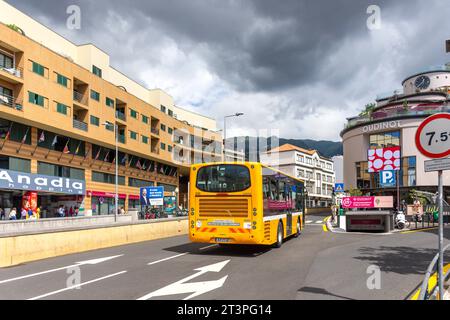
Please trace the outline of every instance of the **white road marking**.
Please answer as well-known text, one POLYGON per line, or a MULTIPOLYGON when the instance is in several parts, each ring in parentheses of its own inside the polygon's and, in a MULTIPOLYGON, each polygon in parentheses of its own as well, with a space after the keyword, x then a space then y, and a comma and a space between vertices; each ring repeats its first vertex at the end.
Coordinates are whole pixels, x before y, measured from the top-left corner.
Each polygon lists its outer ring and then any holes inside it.
POLYGON ((62 289, 51 292, 38 296, 28 299, 26 300, 37 300, 43 298, 60 293, 66 291, 81 287, 82 286, 100 281, 106 279, 126 273, 128 271, 123 271, 119 272, 95 279, 82 283, 72 286, 62 289))
POLYGON ((148 265, 152 265, 162 262, 177 258, 178 257, 179 257, 189 254, 187 251, 186 253, 184 253, 176 255, 166 258, 152 262, 148 263, 148 265))
POLYGON ((314 222, 317 224, 322 224, 323 222, 323 220, 318 220, 314 222))
POLYGON ((119 255, 90 260, 78 262, 75 264, 63 267, 48 270, 23 276, 7 279, 0 281, 0 284, 2 284, 10 282, 24 279, 41 275, 46 274, 71 268, 78 266, 87 265, 93 265, 113 259, 119 257, 123 256, 123 254, 119 255))
POLYGON ((198 268, 193 271, 200 271, 192 275, 146 295, 136 300, 147 300, 153 297, 162 296, 181 294, 188 293, 193 293, 182 300, 188 300, 192 298, 196 297, 205 293, 222 287, 229 275, 223 277, 219 280, 198 282, 192 283, 185 283, 208 272, 220 272, 231 260, 227 260, 222 262, 199 268, 198 268))
POLYGON ((210 245, 199 249, 200 250, 205 250, 211 248, 219 246, 216 244, 212 244, 214 245, 210 245))
POLYGON ((306 223, 309 224, 314 222, 311 220, 307 220, 306 223))

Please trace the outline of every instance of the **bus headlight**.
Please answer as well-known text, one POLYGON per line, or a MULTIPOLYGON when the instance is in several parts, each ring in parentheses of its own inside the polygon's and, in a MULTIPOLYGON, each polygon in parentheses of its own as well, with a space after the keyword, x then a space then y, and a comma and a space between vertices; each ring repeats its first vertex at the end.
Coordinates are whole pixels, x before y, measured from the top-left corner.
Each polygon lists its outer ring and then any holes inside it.
POLYGON ((196 226, 198 227, 196 228, 201 228, 202 226, 202 221, 197 221, 196 226))

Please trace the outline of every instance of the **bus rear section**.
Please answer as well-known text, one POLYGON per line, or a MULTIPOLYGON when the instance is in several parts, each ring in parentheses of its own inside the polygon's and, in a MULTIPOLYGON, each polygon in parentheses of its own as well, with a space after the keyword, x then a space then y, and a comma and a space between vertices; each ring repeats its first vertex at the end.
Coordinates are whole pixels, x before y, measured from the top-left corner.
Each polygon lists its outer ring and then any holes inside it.
POLYGON ((191 168, 190 199, 190 213, 189 218, 190 238, 192 242, 227 244, 260 244, 261 238, 259 230, 262 226, 262 198, 258 196, 258 166, 254 164, 216 164, 195 165, 191 168))

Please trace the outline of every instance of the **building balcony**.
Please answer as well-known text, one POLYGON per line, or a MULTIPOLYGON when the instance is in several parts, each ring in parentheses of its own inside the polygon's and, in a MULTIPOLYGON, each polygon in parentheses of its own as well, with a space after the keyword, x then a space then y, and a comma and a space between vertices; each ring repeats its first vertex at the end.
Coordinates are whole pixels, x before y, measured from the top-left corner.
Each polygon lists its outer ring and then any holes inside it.
POLYGON ((23 69, 18 67, 13 67, 9 68, 1 66, 0 67, 0 78, 6 81, 14 83, 14 84, 23 83, 23 69))
POLYGON ((150 131, 151 131, 151 133, 155 135, 159 135, 160 131, 158 128, 154 128, 152 127, 150 131))
POLYGON ((125 144, 126 142, 126 140, 125 135, 119 135, 118 138, 118 142, 122 144, 125 144))
POLYGON ((23 107, 22 102, 17 99, 13 97, 8 95, 0 94, 0 104, 1 106, 5 106, 19 111, 23 111, 23 107))
POLYGON ((450 113, 450 106, 446 105, 438 105, 434 106, 430 105, 430 106, 423 107, 409 108, 410 109, 399 108, 386 110, 382 109, 375 111, 370 115, 359 117, 349 118, 343 130, 347 130, 351 128, 369 123, 373 121, 386 120, 393 120, 397 118, 410 117, 426 117, 438 113, 450 113))
POLYGON ((87 96, 86 96, 79 92, 75 91, 73 91, 73 100, 77 102, 87 106, 88 104, 88 100, 87 96))
POLYGON ((88 130, 88 124, 84 122, 74 119, 73 120, 73 128, 87 132, 88 130))
POLYGON ((125 122, 126 120, 126 118, 125 113, 118 111, 116 111, 116 118, 125 122))

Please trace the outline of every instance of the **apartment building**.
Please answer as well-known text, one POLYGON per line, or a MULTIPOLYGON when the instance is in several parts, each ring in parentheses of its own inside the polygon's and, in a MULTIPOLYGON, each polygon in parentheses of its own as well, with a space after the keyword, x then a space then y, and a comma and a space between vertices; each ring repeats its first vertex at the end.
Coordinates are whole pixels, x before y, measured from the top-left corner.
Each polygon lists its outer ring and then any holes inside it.
POLYGON ((318 207, 329 207, 331 204, 334 184, 335 182, 335 175, 333 167, 333 161, 320 155, 316 150, 307 150, 290 144, 286 144, 261 154, 261 163, 276 168, 285 173, 292 176, 305 181, 305 185, 308 193, 307 207, 311 208, 318 207))
POLYGON ((60 205, 77 207, 94 215, 109 214, 113 211, 115 183, 115 163, 119 163, 119 207, 139 207, 139 188, 146 186, 164 186, 168 202, 173 203, 174 199, 183 205, 187 205, 187 182, 191 162, 215 161, 222 159, 222 135, 216 131, 215 120, 177 107, 172 97, 161 89, 149 90, 110 66, 108 54, 91 44, 76 45, 4 2, 0 1, 0 206, 4 208, 20 207, 24 197, 30 190, 38 192, 38 205, 42 206, 45 215, 51 217, 56 207, 60 205), (118 141, 119 155, 115 156, 116 136, 118 141))

